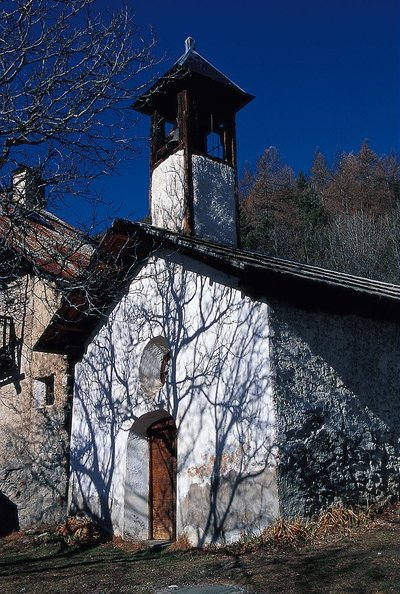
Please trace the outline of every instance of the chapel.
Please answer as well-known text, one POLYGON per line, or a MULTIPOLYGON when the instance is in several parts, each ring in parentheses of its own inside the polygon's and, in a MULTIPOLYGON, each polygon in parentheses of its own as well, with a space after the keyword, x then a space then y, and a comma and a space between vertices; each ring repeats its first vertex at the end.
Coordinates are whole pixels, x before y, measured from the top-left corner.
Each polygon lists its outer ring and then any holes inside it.
POLYGON ((89 320, 75 314, 70 302, 64 300, 35 345, 38 350, 73 354, 75 366, 70 455, 69 512, 86 512, 110 532, 128 538, 162 541, 185 537, 194 545, 231 541, 244 532, 257 532, 280 517, 308 517, 334 503, 382 503, 398 500, 400 472, 400 348, 399 341, 400 287, 240 249, 238 219, 235 115, 253 99, 197 52, 191 37, 186 40, 184 54, 132 107, 150 118, 150 224, 117 219, 94 250, 95 262, 111 267, 118 291, 104 297, 89 320))

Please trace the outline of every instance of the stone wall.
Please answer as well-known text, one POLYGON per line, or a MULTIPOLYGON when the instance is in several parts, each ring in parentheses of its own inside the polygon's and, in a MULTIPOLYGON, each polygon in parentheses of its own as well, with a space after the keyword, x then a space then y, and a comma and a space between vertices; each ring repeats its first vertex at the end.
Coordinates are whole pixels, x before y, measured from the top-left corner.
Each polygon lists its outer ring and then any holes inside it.
POLYGON ((0 314, 13 316, 18 341, 13 364, 8 369, 2 368, 0 374, 0 516, 8 514, 10 509, 15 509, 14 527, 24 528, 38 523, 59 521, 65 515, 67 484, 69 440, 68 430, 71 384, 69 364, 63 356, 32 351, 33 347, 52 314, 57 303, 57 298, 52 288, 36 279, 23 275, 0 294, 0 314))
POLYGON ((275 393, 280 450, 280 459, 278 468, 281 511, 284 516, 310 516, 322 508, 338 501, 346 503, 383 503, 399 499, 400 426, 400 359, 399 326, 388 322, 376 321, 357 316, 316 313, 274 303, 271 316, 271 322, 274 333, 271 353, 275 377, 275 393))

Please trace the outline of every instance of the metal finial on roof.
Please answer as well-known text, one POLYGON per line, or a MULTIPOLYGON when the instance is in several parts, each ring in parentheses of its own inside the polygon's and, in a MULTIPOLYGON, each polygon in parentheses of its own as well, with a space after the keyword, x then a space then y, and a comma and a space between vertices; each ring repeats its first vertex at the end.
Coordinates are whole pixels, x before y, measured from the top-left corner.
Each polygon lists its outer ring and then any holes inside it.
POLYGON ((192 49, 194 50, 195 46, 195 40, 191 37, 190 36, 186 38, 185 43, 185 53, 186 53, 192 49))

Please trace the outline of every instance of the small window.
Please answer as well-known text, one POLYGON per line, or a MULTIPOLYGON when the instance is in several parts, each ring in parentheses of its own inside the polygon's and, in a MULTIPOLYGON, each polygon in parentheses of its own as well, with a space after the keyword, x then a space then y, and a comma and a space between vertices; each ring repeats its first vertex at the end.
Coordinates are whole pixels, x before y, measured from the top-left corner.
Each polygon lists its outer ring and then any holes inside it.
POLYGON ((218 158, 222 160, 224 159, 224 149, 221 138, 221 134, 216 132, 210 132, 207 136, 207 155, 218 158))
POLYGON ((14 352, 16 344, 16 340, 14 324, 13 318, 6 316, 0 316, 0 366, 3 364, 9 364, 13 362, 14 358, 14 352))
POLYGON ((42 408, 46 406, 50 406, 54 404, 55 397, 54 396, 54 374, 49 376, 35 379, 33 386, 33 392, 34 402, 35 408, 42 408))

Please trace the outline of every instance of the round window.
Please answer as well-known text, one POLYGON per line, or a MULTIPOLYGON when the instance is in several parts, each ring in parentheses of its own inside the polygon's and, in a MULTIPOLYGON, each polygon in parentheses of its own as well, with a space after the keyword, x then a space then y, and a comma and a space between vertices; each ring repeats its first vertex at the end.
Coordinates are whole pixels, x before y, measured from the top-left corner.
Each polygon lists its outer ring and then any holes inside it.
POLYGON ((170 351, 169 346, 164 337, 158 336, 149 341, 143 351, 139 368, 139 376, 141 387, 144 393, 149 396, 155 396, 165 383, 168 371, 168 367, 170 359, 170 351))

